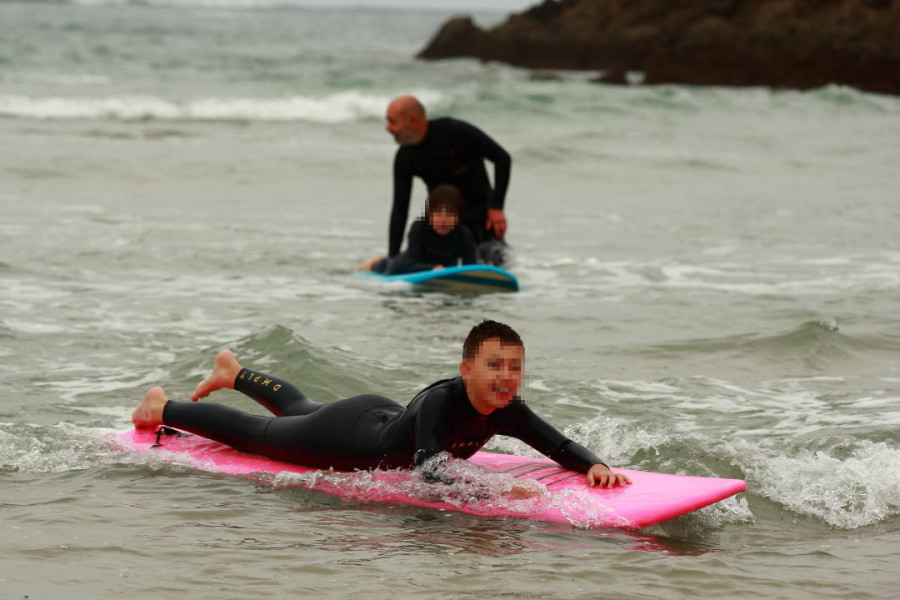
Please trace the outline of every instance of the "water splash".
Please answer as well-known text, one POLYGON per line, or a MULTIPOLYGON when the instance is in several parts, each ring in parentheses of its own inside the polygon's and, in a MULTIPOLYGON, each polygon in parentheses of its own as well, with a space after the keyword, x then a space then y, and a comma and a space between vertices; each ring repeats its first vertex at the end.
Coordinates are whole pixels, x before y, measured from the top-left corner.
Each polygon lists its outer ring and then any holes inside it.
POLYGON ((830 447, 813 449, 777 443, 752 444, 745 442, 735 444, 755 492, 781 504, 793 512, 819 519, 834 527, 850 529, 873 525, 900 516, 900 450, 884 442, 877 443, 864 440, 838 439, 830 447))

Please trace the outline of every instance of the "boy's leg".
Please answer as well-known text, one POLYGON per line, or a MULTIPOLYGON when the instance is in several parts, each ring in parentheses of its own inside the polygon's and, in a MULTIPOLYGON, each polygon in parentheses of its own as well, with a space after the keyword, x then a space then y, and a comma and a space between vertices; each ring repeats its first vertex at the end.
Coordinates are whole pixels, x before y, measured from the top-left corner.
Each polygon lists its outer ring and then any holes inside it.
MULTIPOLYGON (((279 419, 250 414, 236 409, 212 403, 178 402, 169 401, 162 387, 155 387, 149 390, 133 413, 132 420, 137 428, 155 428, 163 424, 226 444, 238 450, 289 460, 295 460, 304 456, 293 451, 292 446, 303 441, 296 433, 302 433, 303 416, 290 419, 279 419), (295 425, 293 434, 272 439, 268 434, 270 424, 277 420, 290 421, 295 425)), ((312 427, 314 433, 318 428, 312 427)))
POLYGON ((385 271, 385 275, 394 275, 410 273, 420 270, 428 270, 430 266, 417 263, 414 260, 406 251, 404 251, 395 256, 388 264, 385 271))
POLYGON ((163 409, 168 399, 162 387, 154 387, 147 392, 142 400, 133 412, 132 420, 136 428, 155 428, 162 424, 163 409))
POLYGON ((221 405, 210 403, 176 402, 170 401, 164 405, 162 412, 162 422, 166 425, 226 444, 240 451, 259 453, 259 448, 265 446, 266 430, 273 417, 255 415, 221 405))
POLYGON ((213 368, 209 375, 197 385, 190 399, 194 402, 209 395, 211 393, 220 389, 233 389, 235 379, 243 367, 238 362, 235 356, 230 350, 224 349, 219 352, 216 357, 213 368))
POLYGON ((346 470, 375 468, 381 464, 384 425, 403 412, 403 407, 389 399, 372 395, 363 395, 324 405, 322 410, 309 415, 289 416, 283 418, 258 416, 218 404, 168 401, 162 388, 152 388, 135 411, 133 419, 137 427, 154 427, 163 424, 226 444, 238 450, 317 468, 332 468, 346 470))
POLYGON ((226 349, 217 354, 213 368, 209 376, 198 385, 190 399, 195 402, 220 389, 235 389, 252 398, 277 416, 300 415, 307 414, 319 408, 319 404, 310 400, 296 387, 281 380, 245 369, 237 360, 233 353, 226 349))
POLYGON ((238 374, 234 381, 233 389, 250 397, 277 416, 297 416, 309 414, 319 409, 322 405, 309 399, 295 386, 287 382, 271 376, 243 368, 238 374))

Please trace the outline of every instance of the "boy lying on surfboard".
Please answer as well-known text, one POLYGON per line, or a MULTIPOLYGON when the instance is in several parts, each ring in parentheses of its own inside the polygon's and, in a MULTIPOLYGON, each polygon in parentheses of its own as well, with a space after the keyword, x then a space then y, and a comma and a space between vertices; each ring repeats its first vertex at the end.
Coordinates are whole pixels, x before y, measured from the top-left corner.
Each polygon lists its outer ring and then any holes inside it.
MULTIPOLYGON (((230 350, 219 351, 212 372, 196 388, 189 402, 169 401, 162 387, 151 388, 131 416, 136 428, 152 428, 167 425, 227 444, 238 450, 311 467, 323 469, 352 470, 414 468, 428 479, 443 480, 442 468, 448 457, 467 459, 496 434, 518 438, 567 469, 585 473, 589 484, 610 487, 631 483, 627 476, 611 472, 608 466, 587 449, 566 437, 528 408, 518 395, 524 346, 518 334, 506 324, 485 320, 471 330, 464 343, 459 378, 438 381, 418 393, 406 408, 385 397, 368 394, 323 404, 312 401, 290 383, 241 366, 230 350), (222 388, 234 389, 251 397, 276 416, 270 417, 255 415, 221 405, 196 402, 222 388)), ((533 488, 514 487, 510 494, 520 496, 533 495, 533 488)))
POLYGON ((426 204, 426 216, 416 220, 410 227, 407 248, 392 258, 373 256, 359 266, 357 270, 378 272, 387 275, 395 275, 437 269, 457 265, 461 259, 463 265, 476 263, 476 245, 472 234, 466 226, 460 223, 460 215, 462 211, 464 200, 458 189, 450 185, 441 185, 434 188, 429 194, 426 204))

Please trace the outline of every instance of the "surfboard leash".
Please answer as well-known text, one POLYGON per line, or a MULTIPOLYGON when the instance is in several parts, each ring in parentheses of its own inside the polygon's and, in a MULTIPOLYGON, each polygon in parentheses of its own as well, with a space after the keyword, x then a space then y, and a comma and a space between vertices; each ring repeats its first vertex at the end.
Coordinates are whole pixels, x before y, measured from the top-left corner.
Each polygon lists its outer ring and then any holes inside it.
POLYGON ((161 438, 163 435, 170 436, 185 437, 189 437, 189 434, 182 432, 170 427, 163 425, 158 428, 156 432, 156 439, 155 443, 150 447, 152 448, 162 447, 161 438))

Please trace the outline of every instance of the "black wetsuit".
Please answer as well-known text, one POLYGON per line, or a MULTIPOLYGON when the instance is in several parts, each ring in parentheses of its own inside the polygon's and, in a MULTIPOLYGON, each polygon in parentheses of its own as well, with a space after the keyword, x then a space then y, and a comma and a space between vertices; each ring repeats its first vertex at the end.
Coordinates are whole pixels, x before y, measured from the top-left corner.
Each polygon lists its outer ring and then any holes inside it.
MULTIPOLYGON (((315 403, 291 384, 267 375, 243 369, 236 379, 234 388, 251 397, 273 413, 276 417, 258 416, 218 404, 168 401, 163 412, 164 424, 222 442, 239 450, 316 468, 345 470, 418 467, 438 453, 446 452, 456 458, 469 458, 495 434, 518 438, 568 469, 584 472, 601 461, 587 449, 569 439, 531 411, 518 396, 506 407, 485 415, 478 414, 469 400, 461 378, 439 381, 420 392, 406 408, 387 398, 375 395, 361 395, 326 404, 315 403)), ((426 473, 439 478, 440 473, 426 473)))
POLYGON ((393 169, 394 192, 389 231, 389 257, 399 252, 408 215, 410 199, 414 177, 421 177, 429 190, 441 184, 450 184, 459 189, 465 201, 465 209, 460 220, 470 229, 477 243, 495 237, 485 229, 488 208, 503 209, 510 176, 511 158, 505 150, 484 132, 467 122, 451 118, 430 119, 425 138, 417 145, 401 146, 396 152, 393 169), (495 187, 492 191, 484 164, 485 158, 495 165, 495 187))
POLYGON ((375 263, 372 270, 392 275, 430 270, 439 264, 445 267, 457 265, 460 259, 464 265, 476 263, 476 249, 474 240, 468 228, 461 224, 445 235, 438 234, 428 223, 427 217, 422 217, 414 222, 410 228, 407 249, 391 259, 381 259, 375 263))

